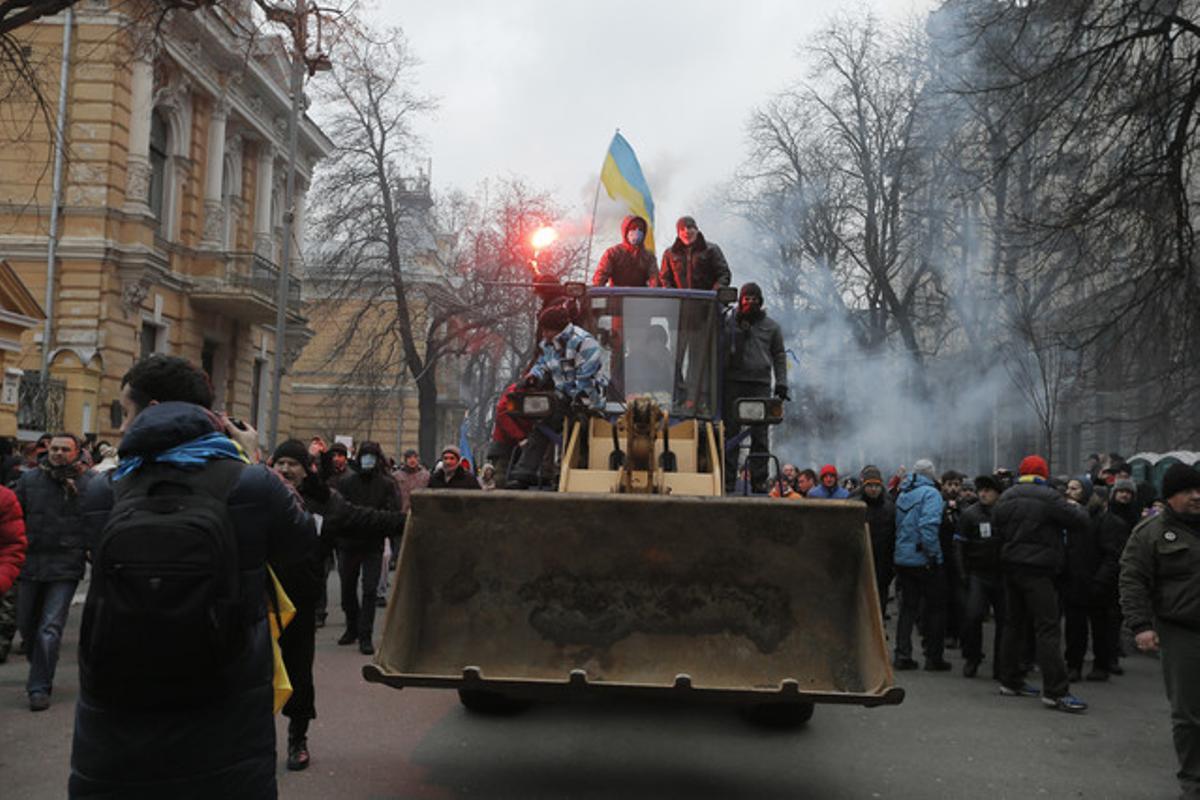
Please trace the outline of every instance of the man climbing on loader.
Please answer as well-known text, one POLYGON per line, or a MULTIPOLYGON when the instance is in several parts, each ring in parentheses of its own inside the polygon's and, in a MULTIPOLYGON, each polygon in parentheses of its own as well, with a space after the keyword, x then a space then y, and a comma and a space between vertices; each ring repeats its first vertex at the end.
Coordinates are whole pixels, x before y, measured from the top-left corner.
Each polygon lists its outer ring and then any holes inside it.
MULTIPOLYGON (((524 388, 553 387, 560 402, 550 417, 544 421, 544 427, 555 430, 562 426, 563 406, 574 402, 594 407, 601 402, 605 381, 602 372, 601 346, 590 333, 571 322, 569 311, 565 305, 557 304, 546 307, 538 316, 539 356, 523 379, 524 388)), ((533 428, 510 475, 506 487, 510 489, 525 489, 537 481, 537 473, 550 440, 540 425, 533 428)))

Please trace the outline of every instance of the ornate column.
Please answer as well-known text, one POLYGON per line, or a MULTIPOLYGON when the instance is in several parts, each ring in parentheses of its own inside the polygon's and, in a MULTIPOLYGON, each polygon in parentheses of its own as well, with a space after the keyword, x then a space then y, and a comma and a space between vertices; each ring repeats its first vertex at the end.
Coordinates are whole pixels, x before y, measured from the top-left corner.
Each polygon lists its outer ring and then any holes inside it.
POLYGON ((264 257, 273 260, 274 244, 273 240, 272 195, 274 184, 274 172, 275 148, 269 141, 260 141, 258 147, 256 190, 255 233, 255 252, 264 257))
POLYGON ((201 247, 209 249, 219 249, 223 248, 224 230, 224 206, 222 200, 222 185, 226 137, 226 126, 230 105, 226 98, 220 98, 213 102, 208 128, 206 166, 204 189, 204 222, 201 247))
POLYGON ((153 109, 154 77, 154 62, 157 49, 153 43, 148 41, 135 46, 131 67, 130 90, 130 113, 128 143, 125 210, 131 213, 150 214, 148 199, 151 175, 150 151, 151 118, 153 109))

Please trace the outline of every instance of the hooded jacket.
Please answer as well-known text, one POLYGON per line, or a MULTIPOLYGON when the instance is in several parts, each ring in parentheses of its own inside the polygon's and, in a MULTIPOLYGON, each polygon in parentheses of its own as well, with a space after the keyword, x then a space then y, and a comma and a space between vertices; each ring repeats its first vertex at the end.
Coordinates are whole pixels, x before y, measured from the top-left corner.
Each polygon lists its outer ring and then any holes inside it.
POLYGON ((658 285, 664 288, 713 290, 720 286, 729 286, 731 282, 731 272, 723 253, 717 245, 707 243, 703 235, 698 232, 696 241, 690 246, 685 245, 678 237, 662 257, 662 266, 658 276, 658 285))
POLYGON ((632 214, 624 218, 621 225, 621 242, 607 249, 602 256, 592 282, 594 286, 640 287, 650 285, 657 280, 655 256, 642 245, 632 246, 627 242, 628 231, 639 222, 644 233, 647 229, 646 220, 632 214))
POLYGON ((26 556, 27 545, 22 510, 15 494, 8 488, 0 486, 0 594, 7 592, 17 579, 26 556))
POLYGON ((1071 533, 1086 532, 1090 523, 1088 515, 1082 506, 1071 503, 1042 479, 1023 475, 1018 483, 1006 490, 998 500, 993 511, 993 522, 1003 541, 1001 552, 1002 562, 1007 569, 1025 569, 1051 574, 1059 572, 1064 566, 1066 536, 1071 533))
POLYGON ((84 574, 86 538, 81 499, 87 490, 92 477, 87 472, 74 479, 75 488, 72 492, 67 485, 52 477, 46 469, 36 468, 23 473, 13 489, 24 516, 27 549, 25 562, 20 575, 21 580, 48 581, 82 580, 84 574))
POLYGON ((913 473, 905 478, 901 484, 901 490, 896 500, 896 544, 894 560, 896 565, 908 567, 922 567, 942 564, 944 560, 940 545, 938 534, 943 512, 943 499, 934 481, 925 474, 913 473))
MULTIPOLYGON (((231 690, 222 700, 200 707, 133 710, 96 701, 82 680, 77 704, 69 784, 70 797, 169 797, 174 799, 223 797, 276 797, 275 725, 273 717, 272 656, 265 598, 268 563, 282 567, 305 557, 315 545, 316 534, 312 519, 303 509, 297 496, 274 471, 260 465, 243 468, 226 501, 238 544, 238 561, 247 620, 245 651, 231 668, 231 690)), ((122 440, 121 457, 158 453, 221 429, 212 412, 188 403, 170 402, 151 406, 137 416, 122 440)), ((89 535, 98 538, 115 504, 111 473, 92 482, 83 501, 89 535)))

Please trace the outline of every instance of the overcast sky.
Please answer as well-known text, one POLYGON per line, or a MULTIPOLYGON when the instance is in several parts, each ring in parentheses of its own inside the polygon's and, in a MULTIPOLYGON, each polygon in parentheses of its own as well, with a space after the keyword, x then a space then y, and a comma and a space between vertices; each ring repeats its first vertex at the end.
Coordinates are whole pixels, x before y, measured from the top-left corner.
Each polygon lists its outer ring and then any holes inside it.
MULTIPOLYGON (((860 13, 864 4, 826 0, 605 0, 411 0, 403 3, 381 3, 380 18, 403 27, 420 61, 419 85, 440 98, 440 110, 423 128, 433 165, 435 191, 455 187, 472 191, 482 180, 519 175, 536 188, 550 190, 576 219, 587 219, 601 163, 615 128, 619 128, 635 149, 653 192, 660 248, 672 240, 674 219, 697 209, 713 187, 727 180, 745 157, 745 124, 751 110, 804 72, 797 55, 800 44, 836 12, 860 13)), ((887 20, 933 7, 933 0, 877 0, 866 4, 887 20)), ((597 230, 598 241, 612 238, 597 230)))

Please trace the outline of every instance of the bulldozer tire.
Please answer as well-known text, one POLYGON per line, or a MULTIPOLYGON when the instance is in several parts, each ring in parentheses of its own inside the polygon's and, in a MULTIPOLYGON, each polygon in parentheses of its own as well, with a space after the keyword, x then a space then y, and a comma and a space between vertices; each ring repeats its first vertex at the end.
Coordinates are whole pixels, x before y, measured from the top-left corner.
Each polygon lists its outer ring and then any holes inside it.
POLYGON ((481 690, 459 689, 458 692, 461 704, 468 711, 472 713, 490 716, 511 716, 526 711, 534 704, 531 700, 516 698, 496 692, 481 690))
POLYGON ((765 703, 751 706, 743 710, 743 715, 751 724, 761 727, 781 730, 797 728, 807 723, 812 717, 814 710, 814 703, 765 703))

